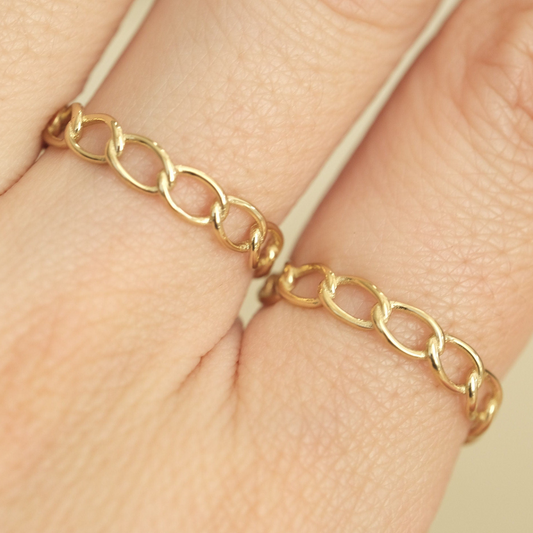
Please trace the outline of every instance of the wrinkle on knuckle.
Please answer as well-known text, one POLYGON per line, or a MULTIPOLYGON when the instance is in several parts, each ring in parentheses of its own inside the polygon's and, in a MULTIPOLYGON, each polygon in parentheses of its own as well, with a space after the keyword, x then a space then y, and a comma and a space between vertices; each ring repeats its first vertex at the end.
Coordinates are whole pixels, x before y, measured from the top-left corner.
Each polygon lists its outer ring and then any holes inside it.
POLYGON ((363 23, 374 26, 390 29, 404 27, 412 23, 416 16, 420 11, 423 6, 429 4, 423 0, 409 0, 405 1, 389 0, 319 0, 320 4, 349 21, 363 23))

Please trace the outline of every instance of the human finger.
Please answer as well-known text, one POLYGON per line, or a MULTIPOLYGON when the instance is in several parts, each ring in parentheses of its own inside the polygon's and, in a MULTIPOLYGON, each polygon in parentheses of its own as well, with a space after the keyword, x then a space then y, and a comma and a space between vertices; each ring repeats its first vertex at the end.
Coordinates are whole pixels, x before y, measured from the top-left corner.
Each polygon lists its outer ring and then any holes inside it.
POLYGON ((41 148, 40 133, 51 115, 66 102, 79 93, 91 70, 114 33, 131 0, 98 0, 87 2, 76 0, 62 0, 56 3, 45 0, 6 0, 0 5, 0 159, 2 163, 2 174, 0 178, 0 194, 10 187, 34 162, 41 148))
MULTIPOLYGON (((478 362, 468 351, 458 347, 451 337, 464 341, 479 354, 485 367, 500 378, 514 361, 531 332, 532 255, 531 114, 529 98, 533 13, 530 2, 490 3, 479 1, 466 2, 414 67, 314 217, 290 260, 297 267, 315 262, 327 265, 338 275, 352 275, 372 281, 392 301, 407 303, 425 312, 439 324, 424 324, 425 315, 412 322, 396 308, 385 322, 392 337, 425 355, 418 359, 391 347, 384 335, 376 331, 379 322, 371 310, 381 295, 360 287, 357 293, 340 286, 329 298, 352 316, 369 321, 370 332, 338 320, 339 309, 318 299, 316 309, 299 308, 285 300, 259 313, 246 330, 240 359, 238 389, 248 420, 262 421, 249 429, 262 457, 290 456, 290 480, 305 479, 305 485, 291 484, 291 493, 307 494, 301 513, 320 508, 320 514, 312 515, 324 527, 344 511, 346 531, 426 531, 436 511, 459 449, 473 428, 467 414, 466 388, 478 362), (439 330, 448 334, 441 358, 444 372, 464 390, 452 392, 432 370, 430 351, 439 330), (324 507, 324 478, 336 489, 324 507)), ((294 288, 296 294, 318 298, 317 285, 325 276, 319 272, 294 288)), ((492 379, 487 378, 484 387, 489 395, 498 393, 492 379)), ((278 471, 279 479, 285 479, 285 471, 278 471)))

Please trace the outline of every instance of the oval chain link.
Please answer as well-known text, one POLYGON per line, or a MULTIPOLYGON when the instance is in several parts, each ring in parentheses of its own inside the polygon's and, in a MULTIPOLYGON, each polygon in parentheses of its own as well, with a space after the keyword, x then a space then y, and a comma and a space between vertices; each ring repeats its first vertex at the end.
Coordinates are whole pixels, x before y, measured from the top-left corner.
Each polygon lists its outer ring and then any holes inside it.
POLYGON ((342 321, 349 325, 363 329, 372 329, 374 326, 372 320, 366 320, 354 317, 341 308, 334 302, 336 290, 339 286, 357 286, 362 288, 371 293, 378 301, 377 307, 386 321, 392 312, 391 304, 385 295, 374 285, 370 282, 362 278, 351 276, 339 276, 333 275, 328 277, 320 284, 319 293, 319 298, 323 306, 335 316, 342 321))
POLYGON ((297 267, 287 262, 282 273, 270 275, 259 295, 264 305, 272 305, 282 298, 299 307, 315 308, 324 307, 339 320, 353 327, 369 330, 374 329, 397 350, 405 356, 416 359, 429 361, 436 375, 445 387, 454 392, 466 396, 466 414, 471 423, 466 442, 472 442, 487 430, 500 406, 503 398, 501 386, 497 378, 485 368, 481 359, 475 350, 462 340, 445 333, 437 322, 427 313, 413 306, 388 299, 376 286, 364 279, 353 276, 338 276, 325 265, 314 263, 297 267), (425 351, 407 347, 395 337, 386 324, 395 309, 413 314, 429 326, 433 332, 427 343, 425 351), (371 320, 366 320, 355 317, 344 310, 334 301, 337 288, 342 285, 357 286, 369 291, 378 301, 371 310, 371 320), (441 359, 446 344, 453 344, 468 355, 473 364, 465 384, 458 384, 451 380, 443 367, 441 359), (319 271, 325 276, 318 286, 318 297, 302 297, 294 294, 295 280, 319 271), (480 407, 479 394, 483 384, 488 389, 484 407, 480 407))
POLYGON ((159 183, 153 186, 143 184, 136 179, 127 171, 119 160, 120 155, 124 147, 129 143, 137 144, 149 148, 160 160, 164 167, 164 172, 171 183, 175 181, 176 171, 172 162, 165 150, 160 147, 157 143, 143 136, 134 134, 124 134, 120 137, 120 133, 114 136, 107 142, 105 156, 107 161, 117 174, 125 180, 127 184, 140 191, 152 194, 160 193, 159 183), (117 140, 120 144, 117 148, 117 140))
MULTIPOLYGON (((423 359, 428 357, 427 350, 417 350, 406 346, 397 339, 388 328, 387 324, 388 318, 383 312, 381 306, 375 306, 372 311, 372 320, 376 328, 383 337, 394 347, 403 354, 414 358, 423 359)), ((423 311, 411 305, 395 301, 390 301, 390 305, 392 310, 396 309, 407 312, 416 316, 433 329, 434 335, 431 339, 435 337, 439 351, 443 350, 445 342, 445 336, 443 331, 439 324, 429 315, 423 311)))
POLYGON ((142 135, 124 133, 121 127, 114 118, 106 114, 85 114, 81 104, 74 103, 59 110, 50 121, 43 132, 43 140, 46 145, 62 148, 68 148, 81 158, 92 163, 107 164, 128 184, 139 191, 151 194, 159 193, 173 211, 189 223, 200 226, 213 226, 219 240, 228 248, 239 253, 249 253, 249 263, 254 272, 254 277, 262 277, 269 273, 283 246, 283 235, 275 224, 268 222, 260 211, 254 206, 241 198, 227 195, 216 181, 202 171, 183 165, 174 165, 166 151, 156 142, 142 135), (190 214, 177 203, 170 193, 181 175, 195 178, 205 185, 216 195, 208 215, 203 216, 190 214), (163 169, 158 173, 156 185, 147 185, 132 176, 121 163, 120 159, 127 143, 134 143, 146 147, 156 155, 163 165, 163 169), (241 208, 251 216, 253 221, 248 230, 248 238, 238 244, 227 236, 224 226, 231 205, 241 208), (93 153, 81 147, 80 143, 85 129, 97 123, 104 123, 110 129, 110 137, 107 142, 104 154, 93 153))
POLYGON ((427 351, 432 367, 444 385, 452 391, 461 394, 465 394, 469 391, 468 397, 473 399, 471 401, 477 404, 477 393, 485 372, 483 362, 477 353, 473 348, 463 341, 450 335, 445 335, 445 344, 450 343, 456 345, 469 355, 475 365, 475 369, 470 375, 466 384, 457 384, 449 378, 444 369, 441 360, 442 350, 432 337, 428 343, 427 351))
POLYGON ((79 143, 83 135, 84 130, 91 125, 98 123, 103 123, 110 129, 111 135, 110 141, 113 141, 115 136, 120 143, 117 147, 117 151, 122 152, 121 148, 122 132, 120 127, 113 117, 104 113, 97 114, 83 115, 81 105, 79 111, 73 114, 71 119, 66 126, 64 135, 66 146, 72 150, 78 156, 85 160, 93 163, 104 164, 108 162, 106 154, 96 154, 88 151, 81 147, 79 143))
MULTIPOLYGON (((175 202, 170 193, 175 184, 164 171, 159 174, 159 189, 167 201, 168 204, 174 211, 188 222, 200 226, 206 226, 212 223, 212 216, 200 216, 192 215, 182 208, 175 202)), ((213 179, 203 172, 193 168, 181 165, 176 166, 176 181, 181 176, 189 176, 194 178, 208 186, 216 194, 216 200, 221 207, 221 215, 223 219, 227 216, 228 202, 226 195, 220 186, 213 179)))

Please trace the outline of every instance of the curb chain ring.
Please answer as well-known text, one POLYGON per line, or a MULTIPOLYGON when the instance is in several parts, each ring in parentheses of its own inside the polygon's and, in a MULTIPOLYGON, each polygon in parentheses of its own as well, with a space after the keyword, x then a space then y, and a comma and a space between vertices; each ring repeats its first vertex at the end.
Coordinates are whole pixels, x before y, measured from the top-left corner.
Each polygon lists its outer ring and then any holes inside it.
POLYGON ((48 124, 43 133, 44 144, 60 148, 68 148, 84 160, 99 164, 107 164, 129 185, 142 192, 162 196, 167 204, 178 216, 191 224, 202 226, 211 226, 224 246, 239 253, 248 253, 250 258, 249 263, 254 272, 254 277, 262 277, 269 273, 283 246, 283 238, 280 230, 274 223, 268 222, 260 211, 247 201, 237 197, 227 195, 216 181, 202 171, 183 165, 174 165, 169 155, 158 143, 140 135, 124 133, 117 121, 109 115, 101 113, 84 115, 84 109, 78 102, 60 109, 48 124), (216 195, 208 216, 192 215, 179 205, 170 194, 180 176, 191 176, 204 184, 216 195), (119 160, 127 143, 139 144, 152 151, 162 163, 163 169, 158 173, 156 185, 145 185, 126 170, 119 160), (237 244, 227 236, 224 227, 224 222, 228 215, 231 204, 247 212, 254 220, 248 231, 249 238, 237 244), (95 123, 103 123, 109 128, 111 135, 107 142, 104 154, 96 154, 83 149, 79 143, 83 135, 84 129, 95 123))
POLYGON ((427 313, 413 306, 388 299, 375 285, 365 279, 353 276, 339 276, 326 266, 318 263, 307 264, 299 267, 287 263, 282 273, 269 276, 259 296, 264 305, 271 305, 283 298, 295 306, 307 308, 326 308, 335 318, 355 328, 366 330, 376 330, 384 340, 406 357, 428 361, 435 375, 448 390, 466 397, 466 416, 472 422, 465 442, 472 442, 488 429, 502 401, 502 390, 498 379, 484 367, 482 360, 474 349, 462 340, 445 333, 437 322, 427 313), (424 350, 419 350, 407 347, 395 337, 386 324, 394 310, 406 312, 417 317, 433 330, 424 350), (335 301, 336 289, 342 285, 358 286, 368 291, 376 298, 377 302, 372 309, 370 320, 362 319, 351 315, 340 307, 335 301), (455 383, 444 370, 441 357, 447 344, 453 344, 471 359, 472 365, 466 384, 455 383), (294 294, 295 283, 297 279, 316 272, 321 272, 325 278, 318 284, 317 297, 304 297, 294 294), (487 393, 484 407, 480 407, 479 390, 486 384, 487 393))

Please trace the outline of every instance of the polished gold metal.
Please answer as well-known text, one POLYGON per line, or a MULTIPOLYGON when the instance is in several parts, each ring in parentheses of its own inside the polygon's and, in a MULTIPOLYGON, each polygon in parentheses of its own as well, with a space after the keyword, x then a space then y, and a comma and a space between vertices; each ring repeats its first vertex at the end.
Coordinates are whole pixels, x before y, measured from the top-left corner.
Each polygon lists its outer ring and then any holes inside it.
MULTIPOLYGON (((432 367, 443 384, 453 392, 456 392, 464 395, 468 393, 468 398, 474 398, 468 401, 476 403, 476 397, 477 391, 481 384, 481 377, 485 374, 485 369, 481 359, 475 350, 463 341, 450 335, 446 335, 443 342, 453 344, 459 347, 470 356, 475 366, 475 371, 470 375, 469 380, 466 384, 457 384, 450 379, 444 369, 440 357, 443 351, 443 347, 439 346, 435 341, 435 337, 431 338, 427 346, 427 351, 432 367)), ((474 409, 469 407, 469 411, 474 409)))
POLYGON ((223 223, 227 215, 227 210, 225 217, 223 205, 216 201, 213 204, 211 213, 214 226, 217 236, 222 244, 231 250, 238 252, 250 252, 255 253, 254 250, 261 246, 267 233, 267 221, 257 208, 245 200, 232 196, 227 196, 228 207, 234 205, 240 208, 251 216, 255 222, 250 229, 250 237, 239 243, 235 243, 232 239, 227 236, 223 223))
MULTIPOLYGON (((418 350, 407 347, 398 340, 391 332, 387 326, 387 322, 389 317, 385 315, 382 306, 375 306, 372 310, 372 321, 378 331, 392 346, 405 355, 415 358, 423 359, 428 356, 426 350, 418 350)), ((388 301, 392 310, 396 309, 408 312, 418 317, 433 329, 434 335, 431 339, 436 339, 438 352, 442 352, 445 342, 445 336, 443 331, 437 322, 433 318, 423 311, 413 306, 399 302, 393 301, 388 301)))
POLYGON ((482 382, 487 382, 491 390, 489 394, 489 398, 484 409, 482 410, 476 409, 473 414, 469 417, 473 422, 466 440, 467 443, 472 442, 488 429, 501 404, 503 398, 503 394, 500 382, 490 371, 486 370, 482 378, 482 382))
MULTIPOLYGON (((169 205, 174 211, 188 222, 200 226, 206 226, 212 223, 212 216, 198 216, 190 214, 182 208, 178 206, 172 197, 170 191, 174 185, 165 171, 159 174, 159 191, 163 194, 169 205)), ((227 216, 228 202, 226 195, 220 186, 210 177, 206 174, 194 168, 181 165, 177 165, 176 170, 176 180, 181 176, 190 176, 205 184, 215 193, 217 202, 221 207, 221 215, 224 219, 227 216)))
POLYGON ((391 303, 381 291, 374 285, 365 279, 353 276, 336 276, 330 273, 320 285, 319 290, 319 298, 322 305, 336 317, 349 325, 363 329, 372 329, 374 326, 372 320, 366 320, 352 316, 337 305, 334 300, 336 289, 340 286, 345 285, 358 286, 370 292, 378 301, 380 305, 376 307, 383 311, 387 314, 382 317, 382 320, 386 321, 390 315, 392 310, 391 303))
POLYGON ((81 104, 74 103, 59 110, 49 122, 43 133, 44 144, 60 148, 68 148, 84 160, 99 164, 107 164, 130 186, 139 191, 153 195, 157 194, 164 198, 167 204, 179 217, 192 224, 200 226, 212 226, 218 239, 229 249, 237 252, 249 254, 249 263, 256 277, 266 276, 283 248, 283 235, 275 224, 267 221, 261 212, 249 202, 238 197, 227 195, 217 182, 202 171, 183 165, 175 165, 165 150, 156 142, 142 135, 124 133, 122 128, 114 118, 106 114, 85 114, 81 104), (215 198, 208 215, 203 216, 191 214, 177 204, 171 193, 178 179, 184 176, 190 176, 204 184, 214 193, 215 198), (161 161, 163 168, 157 176, 157 185, 146 185, 130 174, 119 161, 127 143, 135 143, 152 151, 161 161), (253 220, 248 232, 248 238, 237 244, 228 237, 224 228, 224 223, 232 205, 247 212, 253 220), (96 123, 103 123, 109 128, 110 136, 103 154, 92 153, 81 147, 80 142, 86 129, 96 123))
POLYGON ((284 239, 281 230, 274 224, 270 222, 267 222, 267 230, 266 243, 250 254, 252 265, 251 265, 254 270, 254 277, 260 278, 269 273, 273 264, 279 255, 284 245, 284 239))
MULTIPOLYGON (((297 280, 316 272, 323 274, 325 280, 333 272, 324 265, 316 263, 312 264, 308 264, 301 267, 296 267, 287 263, 280 277, 283 276, 283 283, 278 282, 276 287, 279 292, 279 296, 296 305, 301 307, 314 308, 321 306, 321 302, 319 296, 315 297, 303 297, 296 295, 293 291, 297 280)), ((261 297, 263 302, 264 297, 261 297)))
POLYGON ((502 402, 502 390, 498 379, 484 367, 482 360, 474 349, 462 340, 445 333, 435 319, 425 312, 413 306, 388 299, 382 291, 365 279, 353 276, 339 276, 323 264, 308 264, 298 267, 287 263, 281 273, 270 275, 259 295, 264 305, 271 305, 283 298, 294 305, 306 308, 326 308, 333 316, 352 327, 369 330, 375 329, 388 343, 406 357, 429 361, 435 375, 447 389, 466 397, 466 414, 471 423, 466 442, 472 442, 488 429, 502 402), (404 311, 415 316, 425 323, 433 330, 424 350, 419 350, 407 347, 394 336, 387 324, 394 310, 404 311), (335 301, 336 290, 343 285, 358 286, 370 292, 377 301, 371 311, 369 320, 354 317, 341 308, 335 301), (466 383, 455 383, 447 374, 441 361, 446 345, 454 345, 469 356, 472 364, 466 383), (305 297, 294 294, 296 280, 316 272, 323 274, 324 278, 318 285, 317 297, 305 297), (480 407, 480 392, 484 384, 487 391, 484 402, 484 407, 480 407))
MULTIPOLYGON (((105 164, 108 162, 105 154, 94 154, 84 149, 78 144, 83 135, 83 131, 92 124, 103 123, 108 126, 111 132, 111 141, 114 140, 115 135, 119 135, 119 139, 121 139, 121 130, 115 120, 111 116, 104 114, 96 114, 84 115, 82 107, 78 104, 77 108, 77 112, 73 112, 71 120, 67 123, 64 134, 64 138, 66 143, 66 147, 70 148, 74 153, 83 159, 92 163, 105 164)), ((115 148, 121 152, 122 142, 115 148)))
MULTIPOLYGON (((133 177, 124 167, 119 160, 122 150, 119 150, 115 141, 115 136, 119 137, 121 132, 117 134, 118 128, 115 127, 113 131, 113 142, 108 142, 106 146, 105 158, 118 175, 125 180, 127 184, 140 191, 152 194, 156 194, 160 192, 159 183, 153 186, 145 185, 133 177)), ((147 147, 155 153, 162 163, 164 167, 164 172, 168 178, 169 183, 175 182, 176 170, 172 162, 165 150, 160 147, 157 143, 143 136, 134 134, 122 134, 120 144, 123 148, 128 143, 132 143, 147 147)))
POLYGON ((77 104, 71 104, 73 105, 62 107, 49 122, 43 133, 43 139, 46 145, 62 148, 66 148, 66 142, 64 136, 64 132, 67 125, 71 120, 73 115, 76 115, 78 110, 77 104))

